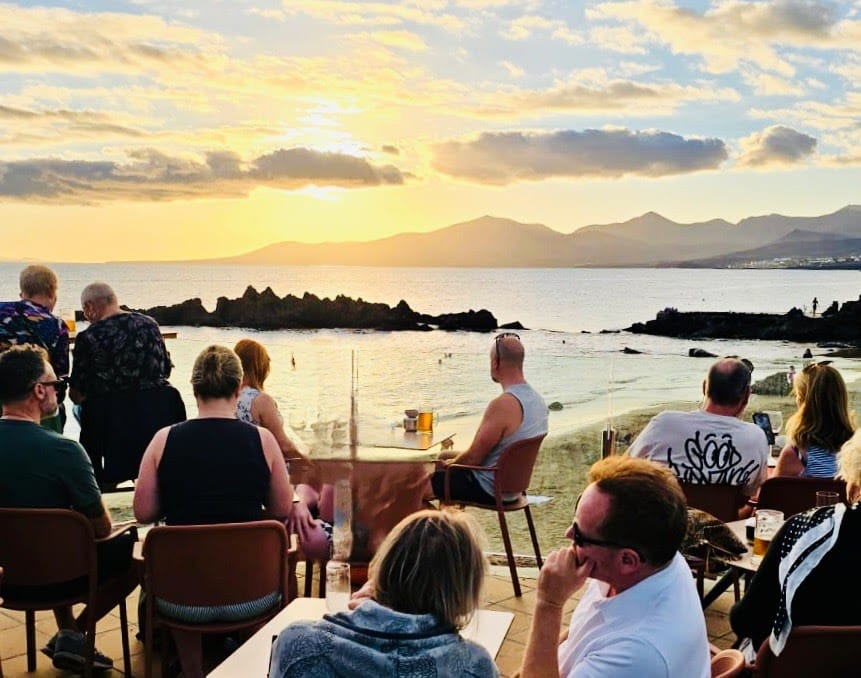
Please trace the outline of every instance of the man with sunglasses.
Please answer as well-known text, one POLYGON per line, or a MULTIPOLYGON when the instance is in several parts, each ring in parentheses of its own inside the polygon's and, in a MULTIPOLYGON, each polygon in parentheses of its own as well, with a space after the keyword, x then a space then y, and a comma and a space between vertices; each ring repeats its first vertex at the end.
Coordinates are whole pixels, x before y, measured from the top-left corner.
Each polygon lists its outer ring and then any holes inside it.
MULTIPOLYGON (((526 382, 523 372, 524 348, 517 334, 505 332, 495 336, 490 353, 490 378, 502 387, 503 393, 490 402, 469 448, 462 452, 441 452, 439 465, 461 464, 489 467, 494 466, 505 448, 514 442, 546 434, 548 429, 548 408, 543 398, 526 382)), ((494 503, 493 473, 463 469, 452 469, 450 475, 450 498, 468 501, 494 503)), ((445 470, 439 470, 430 478, 435 497, 443 497, 445 470)), ((517 499, 516 495, 503 500, 517 499)))
MULTIPOLYGON (((742 486, 744 495, 753 496, 766 478, 769 446, 766 437, 757 425, 739 419, 747 406, 751 393, 751 370, 748 363, 734 356, 729 356, 715 361, 702 385, 704 398, 700 409, 691 412, 665 411, 655 416, 634 441, 628 451, 631 456, 649 459, 669 467, 683 483, 698 484, 724 484, 742 486)), ((740 506, 739 517, 745 517, 750 508, 740 506)))
POLYGON ((709 646, 704 618, 690 569, 678 551, 687 530, 686 498, 671 471, 649 461, 616 455, 593 464, 588 475, 590 483, 576 504, 574 522, 565 535, 573 541, 570 547, 551 553, 539 574, 535 612, 521 668, 521 678, 553 676, 619 678, 707 678, 710 674, 709 646), (567 633, 561 634, 563 609, 573 594, 586 584, 586 589, 572 615, 567 633))
MULTIPOLYGON (((20 300, 0 302, 0 353, 12 346, 28 344, 42 347, 47 351, 50 362, 57 375, 66 376, 69 372, 69 333, 65 322, 52 314, 57 301, 58 281, 56 274, 48 267, 41 265, 28 265, 19 274, 20 300)), ((61 433, 65 423, 65 410, 63 404, 65 392, 59 393, 57 408, 43 417, 42 425, 61 433)))
MULTIPOLYGON (((68 508, 78 511, 89 519, 97 538, 105 537, 112 531, 112 521, 103 503, 91 463, 84 450, 78 443, 39 425, 42 416, 56 410, 59 389, 65 383, 58 379, 44 349, 28 345, 12 347, 0 355, 0 403, 3 407, 0 422, 0 508, 68 508)), ((128 534, 98 545, 99 582, 112 580, 111 585, 116 587, 112 594, 97 594, 96 607, 98 617, 106 614, 136 587, 136 576, 132 568, 133 536, 128 534)), ((54 667, 80 672, 84 665, 84 637, 80 631, 86 610, 76 618, 69 606, 53 610, 59 631, 42 651, 54 660, 54 667)), ((96 651, 95 669, 112 669, 112 660, 96 651)), ((68 585, 70 595, 75 595, 80 587, 78 582, 53 586, 58 598, 68 585)), ((28 591, 16 591, 22 598, 39 593, 28 591)), ((15 597, 7 584, 4 589, 9 597, 15 597)))

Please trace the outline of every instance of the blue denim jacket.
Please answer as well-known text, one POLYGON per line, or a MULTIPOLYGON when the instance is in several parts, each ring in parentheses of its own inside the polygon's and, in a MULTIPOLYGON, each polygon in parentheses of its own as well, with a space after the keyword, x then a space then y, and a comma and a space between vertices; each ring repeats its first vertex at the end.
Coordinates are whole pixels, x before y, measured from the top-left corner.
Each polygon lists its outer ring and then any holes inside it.
POLYGON ((280 632, 273 648, 269 676, 273 678, 340 676, 378 678, 389 676, 405 677, 468 676, 479 678, 498 676, 498 671, 486 650, 477 644, 462 638, 453 628, 441 625, 433 615, 415 615, 396 612, 373 601, 367 601, 354 611, 325 616, 322 621, 291 624, 280 632))

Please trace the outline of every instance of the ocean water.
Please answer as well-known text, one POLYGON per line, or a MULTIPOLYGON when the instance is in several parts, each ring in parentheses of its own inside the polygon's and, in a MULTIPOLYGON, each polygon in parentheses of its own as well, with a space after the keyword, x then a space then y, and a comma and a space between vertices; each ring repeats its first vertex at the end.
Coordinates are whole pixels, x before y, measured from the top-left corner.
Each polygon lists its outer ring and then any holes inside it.
MULTIPOLYGON (((709 360, 687 358, 688 349, 697 346, 719 355, 740 354, 756 364, 754 379, 798 365, 805 346, 788 342, 680 340, 624 333, 601 333, 653 318, 658 311, 670 306, 683 310, 786 312, 793 306, 805 307, 817 296, 822 311, 831 301, 857 299, 861 286, 858 271, 633 269, 472 269, 324 267, 264 267, 157 264, 55 264, 61 286, 58 308, 79 308, 79 293, 86 283, 101 279, 113 285, 122 303, 141 308, 199 297, 210 310, 219 296, 237 297, 251 284, 261 291, 269 285, 278 295, 311 293, 332 297, 338 294, 393 305, 403 298, 415 310, 432 314, 486 308, 502 323, 518 320, 529 329, 520 333, 527 350, 525 375, 549 402, 558 401, 564 409, 551 413, 551 434, 564 433, 582 425, 611 419, 634 408, 679 401, 696 406, 709 360), (622 354, 625 345, 643 352, 639 355, 622 354)), ((488 375, 491 335, 465 332, 380 332, 335 330, 271 331, 177 327, 178 337, 167 342, 175 366, 171 381, 180 389, 191 415, 196 411, 188 380, 195 355, 211 342, 231 346, 242 337, 252 337, 268 346, 274 364, 266 388, 277 399, 287 422, 307 439, 314 423, 343 423, 349 417, 352 360, 358 364, 357 396, 360 440, 399 425, 405 408, 430 407, 436 412, 438 429, 457 433, 459 446, 468 442, 489 399, 500 392, 488 375)), ((17 298, 17 276, 23 264, 0 262, 0 299, 17 298)), ((835 360, 848 382, 861 377, 861 367, 855 360, 835 360)))

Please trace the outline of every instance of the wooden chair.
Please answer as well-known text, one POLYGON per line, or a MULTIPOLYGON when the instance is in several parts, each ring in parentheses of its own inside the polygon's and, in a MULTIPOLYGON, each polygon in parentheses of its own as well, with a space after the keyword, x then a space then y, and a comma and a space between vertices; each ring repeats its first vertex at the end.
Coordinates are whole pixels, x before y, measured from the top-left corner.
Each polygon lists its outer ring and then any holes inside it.
POLYGON ((696 508, 706 512, 725 522, 731 522, 739 519, 738 510, 745 505, 748 498, 742 491, 742 486, 722 484, 695 484, 680 482, 681 486, 686 498, 686 502, 689 507, 696 508))
POLYGON ((772 652, 767 638, 760 646, 753 669, 753 675, 764 678, 805 678, 813 675, 819 678, 834 678, 858 675, 858 649, 861 644, 861 626, 799 626, 793 628, 782 652, 777 657, 772 652))
POLYGON ((757 501, 757 508, 768 509, 776 509, 782 511, 787 519, 791 516, 816 506, 816 491, 830 491, 838 493, 840 501, 846 502, 846 481, 834 479, 808 478, 776 476, 767 480, 760 489, 757 501))
POLYGON ((152 677, 153 630, 155 625, 201 633, 226 633, 260 626, 278 613, 288 602, 288 558, 295 555, 298 548, 294 535, 288 550, 288 538, 283 523, 272 520, 254 522, 193 526, 156 526, 148 533, 143 547, 144 567, 144 588, 146 592, 145 665, 146 678, 152 677), (236 621, 217 621, 201 623, 184 622, 163 614, 157 609, 156 600, 187 606, 217 607, 244 603, 262 598, 275 592, 280 594, 279 602, 256 616, 236 621))
POLYGON ((735 678, 742 675, 746 668, 746 664, 744 656, 741 651, 734 649, 726 649, 718 652, 716 648, 712 646, 711 667, 711 678, 735 678))
MULTIPOLYGON (((125 598, 136 584, 136 574, 131 570, 125 576, 99 584, 97 569, 97 544, 90 521, 80 513, 66 509, 4 509, 0 510, 0 558, 5 570, 4 607, 25 612, 27 664, 30 673, 36 669, 35 612, 85 602, 89 612, 85 627, 86 651, 85 675, 92 676, 95 645, 95 605, 99 591, 109 590, 115 595, 120 612, 124 668, 126 675, 130 675, 131 667, 125 598), (18 595, 18 589, 25 587, 38 587, 46 590, 73 583, 80 579, 80 588, 66 586, 56 596, 40 595, 31 599, 18 595)), ((109 541, 127 533, 137 534, 135 526, 130 526, 100 541, 109 541)))
POLYGON ((495 510, 498 516, 514 591, 517 598, 522 595, 509 533, 504 513, 521 510, 525 512, 528 527, 539 569, 543 563, 526 492, 528 488, 541 444, 545 435, 513 442, 501 454, 496 466, 490 467, 456 464, 452 464, 446 467, 444 481, 444 496, 440 499, 442 504, 466 505, 484 509, 495 510), (450 496, 450 477, 448 472, 453 469, 489 471, 494 474, 494 504, 490 504, 464 501, 450 496), (503 502, 503 494, 520 494, 515 501, 503 502))

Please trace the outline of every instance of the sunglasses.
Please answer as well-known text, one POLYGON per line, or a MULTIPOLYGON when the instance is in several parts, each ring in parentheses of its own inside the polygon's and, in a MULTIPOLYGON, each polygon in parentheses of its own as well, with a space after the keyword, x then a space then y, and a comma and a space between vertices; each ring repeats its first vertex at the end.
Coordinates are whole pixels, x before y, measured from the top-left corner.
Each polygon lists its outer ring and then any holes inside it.
POLYGON ((59 395, 63 394, 67 387, 68 382, 68 378, 64 377, 58 378, 60 379, 49 381, 39 381, 34 384, 34 388, 37 385, 41 385, 44 387, 53 387, 57 393, 59 395))
POLYGON ((496 366, 499 367, 500 363, 500 349, 501 341, 505 338, 510 337, 520 341, 520 337, 518 334, 511 332, 504 332, 499 334, 494 337, 495 344, 495 348, 496 366))
POLYGON ((639 549, 616 542, 607 540, 601 540, 588 537, 581 532, 575 519, 571 526, 572 540, 577 547, 592 546, 620 549, 628 549, 632 550, 637 554, 641 561, 645 560, 639 549))

